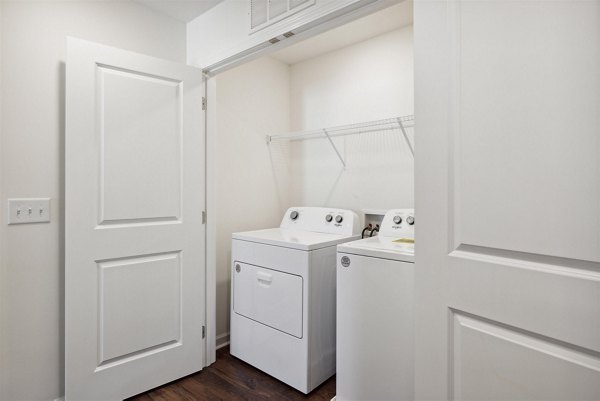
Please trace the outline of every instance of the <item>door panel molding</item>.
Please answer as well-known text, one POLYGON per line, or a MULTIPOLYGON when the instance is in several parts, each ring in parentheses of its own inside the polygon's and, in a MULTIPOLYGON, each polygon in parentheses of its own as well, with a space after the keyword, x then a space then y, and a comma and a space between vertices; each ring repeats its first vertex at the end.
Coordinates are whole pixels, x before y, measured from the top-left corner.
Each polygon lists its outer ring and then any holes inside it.
POLYGON ((98 225, 131 224, 138 222, 180 221, 183 208, 183 80, 102 64, 96 64, 96 128, 100 142, 99 179, 100 191, 98 225), (146 148, 144 158, 138 156, 136 163, 130 163, 131 158, 142 145, 146 148))
POLYGON ((466 2, 454 0, 448 2, 449 92, 449 119, 450 133, 448 182, 450 249, 456 249, 462 244, 600 263, 600 218, 589 218, 600 206, 600 165, 597 161, 600 148, 597 138, 600 122, 580 101, 574 101, 573 112, 581 121, 574 122, 563 114, 569 103, 563 99, 579 89, 583 98, 596 96, 591 88, 594 83, 589 77, 594 66, 600 63, 579 46, 579 37, 599 33, 589 28, 594 21, 594 4, 558 2, 546 6, 536 3, 519 6, 523 15, 516 16, 513 3, 497 2, 466 2), (560 58, 571 57, 570 65, 582 65, 582 77, 564 78, 564 71, 554 66, 555 55, 543 41, 560 41, 560 58), (572 18, 583 18, 588 7, 590 15, 580 24, 555 24, 554 14, 559 13, 572 18), (529 100, 540 110, 533 113, 523 112, 529 100), (528 17, 534 15, 546 16, 531 22, 528 17), (521 38, 527 45, 510 45, 521 38), (512 28, 508 29, 502 23, 510 20, 512 28), (528 56, 528 62, 514 61, 528 56), (532 54, 522 53, 526 46, 532 54))
POLYGON ((150 226, 172 224, 180 224, 183 222, 177 216, 173 216, 171 217, 141 218, 129 219, 107 220, 103 220, 99 222, 95 229, 116 229, 128 227, 133 227, 131 228, 146 226, 150 226))
POLYGON ((127 360, 131 360, 131 356, 144 354, 151 350, 157 352, 166 347, 175 343, 181 344, 183 328, 182 298, 183 290, 182 249, 172 252, 149 255, 140 255, 97 262, 98 272, 98 367, 108 364, 114 364, 127 360), (118 298, 118 302, 114 302, 111 298, 118 298), (124 342, 127 347, 123 350, 124 342))
POLYGON ((562 272, 567 275, 579 275, 593 279, 600 277, 600 263, 596 262, 558 257, 540 254, 529 253, 505 249, 492 248, 467 244, 459 244, 457 248, 448 254, 451 256, 463 257, 493 263, 500 263, 519 264, 523 267, 528 267, 536 270, 545 271, 549 270, 558 274, 562 272))
POLYGON ((592 350, 600 351, 600 314, 596 313, 600 299, 600 273, 587 270, 579 270, 505 258, 489 257, 457 250, 449 256, 447 270, 452 279, 448 281, 448 306, 533 332, 542 333, 550 337, 592 350))
POLYGON ((449 353, 451 385, 452 393, 448 398, 459 400, 471 399, 484 400, 489 399, 489 390, 494 388, 495 394, 502 393, 501 399, 518 399, 524 393, 529 394, 529 399, 562 400, 591 400, 600 392, 600 383, 596 380, 600 372, 600 352, 580 347, 548 337, 458 310, 451 309, 449 314, 451 330, 449 353), (521 382, 520 377, 531 377, 532 370, 538 370, 537 379, 526 384, 527 388, 513 389, 521 382), (485 357, 485 364, 477 360, 485 357), (499 345, 492 348, 489 343, 499 345))

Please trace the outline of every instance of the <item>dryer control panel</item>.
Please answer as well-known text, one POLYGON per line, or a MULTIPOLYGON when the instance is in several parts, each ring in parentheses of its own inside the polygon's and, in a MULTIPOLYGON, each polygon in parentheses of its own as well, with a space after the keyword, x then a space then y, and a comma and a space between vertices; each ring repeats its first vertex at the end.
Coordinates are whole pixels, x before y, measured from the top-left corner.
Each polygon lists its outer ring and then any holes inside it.
POLYGON ((360 234, 360 223, 358 215, 354 212, 350 210, 329 208, 311 207, 292 207, 287 210, 280 225, 280 228, 290 229, 313 232, 326 233, 351 236, 360 234))
POLYGON ((388 211, 387 211, 382 222, 379 235, 382 236, 414 239, 414 232, 415 224, 414 209, 393 209, 388 211))

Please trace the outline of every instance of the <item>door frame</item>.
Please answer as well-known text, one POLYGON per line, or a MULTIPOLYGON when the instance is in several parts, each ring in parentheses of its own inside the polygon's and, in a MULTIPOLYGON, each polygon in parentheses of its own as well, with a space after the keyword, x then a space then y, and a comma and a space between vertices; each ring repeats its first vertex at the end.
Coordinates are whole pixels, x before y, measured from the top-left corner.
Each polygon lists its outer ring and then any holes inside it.
POLYGON ((205 230, 205 282, 206 286, 205 291, 205 315, 206 331, 204 361, 204 367, 208 366, 216 361, 216 275, 217 253, 217 227, 216 181, 217 177, 216 168, 217 137, 216 86, 216 80, 205 72, 204 74, 206 107, 204 111, 205 115, 205 212, 206 219, 205 230))
MULTIPOLYGON (((217 86, 216 77, 223 72, 292 45, 296 43, 343 25, 380 10, 397 4, 397 2, 386 0, 373 0, 356 8, 347 9, 335 13, 331 18, 319 23, 310 20, 310 16, 298 18, 299 28, 309 27, 299 34, 266 47, 256 47, 240 48, 238 53, 232 56, 225 57, 208 66, 203 66, 188 59, 188 64, 203 69, 205 81, 207 107, 205 111, 206 137, 205 155, 206 169, 206 277, 206 332, 205 367, 216 361, 216 342, 217 338, 216 327, 216 279, 217 249, 216 236, 217 218, 216 187, 217 173, 216 158, 218 129, 217 124, 217 86)), ((221 346, 229 344, 229 333, 221 333, 226 336, 226 340, 221 346)))

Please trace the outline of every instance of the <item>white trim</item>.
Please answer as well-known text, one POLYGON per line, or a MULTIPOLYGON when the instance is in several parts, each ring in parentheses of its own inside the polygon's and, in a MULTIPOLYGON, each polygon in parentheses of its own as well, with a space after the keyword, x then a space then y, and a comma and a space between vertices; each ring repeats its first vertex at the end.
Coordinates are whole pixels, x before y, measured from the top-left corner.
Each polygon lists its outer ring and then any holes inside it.
POLYGON ((226 346, 229 345, 230 341, 230 334, 228 331, 227 333, 223 333, 217 336, 216 339, 216 348, 217 350, 226 346))
POLYGON ((206 261, 205 265, 206 271, 206 286, 205 290, 206 304, 205 322, 206 328, 205 366, 209 366, 216 361, 216 257, 216 208, 216 156, 217 152, 216 145, 217 120, 216 107, 216 79, 205 76, 205 95, 207 102, 205 118, 206 123, 205 136, 205 171, 206 175, 205 179, 206 187, 205 199, 206 205, 206 261))

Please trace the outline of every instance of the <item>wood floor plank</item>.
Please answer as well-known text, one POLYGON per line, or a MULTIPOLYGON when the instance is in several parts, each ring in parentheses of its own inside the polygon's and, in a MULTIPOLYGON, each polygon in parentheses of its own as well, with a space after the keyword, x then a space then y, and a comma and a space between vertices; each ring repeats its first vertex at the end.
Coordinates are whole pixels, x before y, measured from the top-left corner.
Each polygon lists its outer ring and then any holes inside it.
POLYGON ((321 401, 329 401, 335 396, 335 377, 331 378, 308 395, 302 393, 246 363, 230 355, 228 346, 217 350, 217 359, 215 363, 201 371, 173 382, 133 397, 126 401, 246 401, 296 401, 300 400, 321 401))
POLYGON ((230 380, 245 388, 249 391, 262 394, 268 397, 275 394, 281 395, 282 391, 288 386, 275 379, 261 371, 229 355, 223 359, 223 363, 216 364, 215 369, 230 380))

